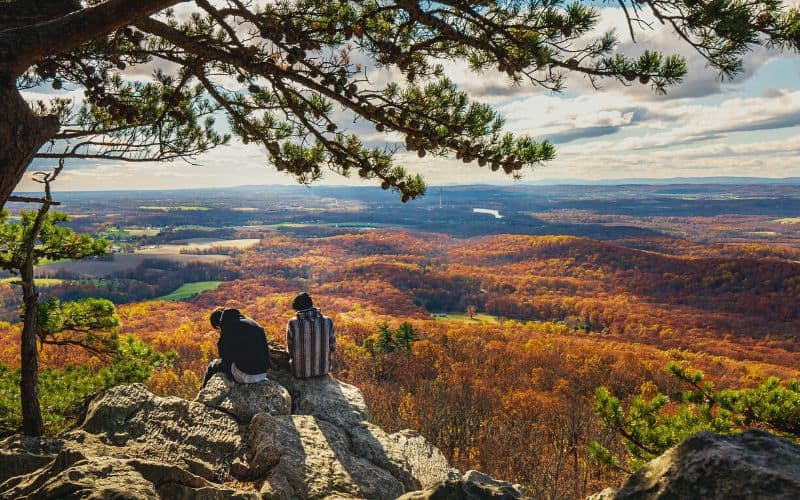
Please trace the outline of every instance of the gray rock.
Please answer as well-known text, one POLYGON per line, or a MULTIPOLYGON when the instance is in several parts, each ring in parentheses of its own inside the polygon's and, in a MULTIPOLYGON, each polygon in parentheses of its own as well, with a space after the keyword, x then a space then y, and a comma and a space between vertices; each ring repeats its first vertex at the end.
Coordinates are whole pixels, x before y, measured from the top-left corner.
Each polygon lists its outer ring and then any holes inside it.
POLYGON ((250 463, 255 475, 265 479, 260 493, 266 498, 299 498, 318 499, 335 497, 346 498, 394 499, 403 493, 403 485, 388 472, 368 461, 351 453, 347 434, 330 423, 309 415, 274 416, 260 412, 249 425, 247 440, 252 457, 250 463))
POLYGON ((646 464, 628 479, 619 490, 607 489, 591 497, 595 500, 618 499, 653 499, 676 498, 729 499, 800 499, 800 446, 760 430, 752 430, 735 436, 722 436, 707 432, 698 433, 646 464))
POLYGON ((286 372, 271 369, 269 376, 280 382, 291 393, 292 403, 292 414, 311 415, 345 429, 371 419, 367 404, 360 390, 353 386, 340 381, 328 375, 306 379, 298 379, 286 372))
POLYGON ((497 480, 486 474, 475 470, 470 470, 465 473, 463 478, 465 482, 469 482, 487 486, 509 495, 514 498, 522 498, 523 496, 522 490, 520 484, 513 484, 507 481, 497 480))
POLYGON ((142 384, 132 384, 113 388, 103 393, 90 403, 85 420, 76 430, 66 433, 62 439, 77 444, 90 455, 145 459, 180 466, 211 481, 220 482, 229 478, 229 466, 241 451, 241 438, 236 420, 228 414, 196 402, 191 402, 175 397, 159 397, 152 394, 142 384))
POLYGON ((458 479, 460 476, 457 470, 451 468, 443 454, 416 431, 405 430, 389 435, 379 427, 366 421, 347 429, 351 440, 351 449, 357 455, 370 461, 389 472, 402 483, 406 491, 429 488, 439 482, 449 479, 458 479))
POLYGON ((0 442, 0 472, 9 478, 0 485, 0 497, 22 497, 220 499, 227 498, 352 498, 393 499, 412 489, 429 488, 455 478, 460 492, 490 491, 477 483, 463 482, 438 449, 414 431, 406 430, 391 434, 368 422, 370 416, 361 391, 329 376, 300 381, 278 370, 269 373, 276 379, 250 385, 238 385, 216 375, 193 403, 179 398, 154 396, 141 384, 113 387, 90 402, 82 424, 52 440, 13 437, 0 442), (240 491, 225 484, 234 480, 237 487, 253 491, 240 491))
POLYGON ((274 370, 281 371, 288 373, 290 370, 290 359, 288 349, 284 346, 271 340, 268 341, 270 354, 271 365, 274 370))
POLYGON ((449 480, 439 483, 433 487, 426 490, 414 491, 400 496, 398 500, 516 500, 524 497, 517 491, 511 492, 490 483, 477 482, 462 480, 449 480))
POLYGON ((246 424, 258 413, 265 412, 274 415, 288 415, 291 411, 291 398, 288 391, 280 384, 270 379, 252 384, 238 384, 222 374, 216 374, 209 381, 205 387, 200 390, 195 401, 223 411, 232 415, 241 423, 246 424))
POLYGON ((587 500, 613 500, 614 496, 618 490, 617 488, 607 487, 601 491, 587 497, 587 500))
POLYGON ((56 456, 64 443, 58 439, 42 438, 14 435, 0 442, 0 484, 10 478, 30 473, 50 463, 56 456))
POLYGON ((30 474, 14 478, 0 486, 3 498, 113 498, 117 499, 168 498, 177 500, 202 498, 207 499, 256 499, 258 495, 215 485, 176 466, 133 459, 121 459, 107 456, 87 457, 80 451, 66 448, 48 465, 30 474))

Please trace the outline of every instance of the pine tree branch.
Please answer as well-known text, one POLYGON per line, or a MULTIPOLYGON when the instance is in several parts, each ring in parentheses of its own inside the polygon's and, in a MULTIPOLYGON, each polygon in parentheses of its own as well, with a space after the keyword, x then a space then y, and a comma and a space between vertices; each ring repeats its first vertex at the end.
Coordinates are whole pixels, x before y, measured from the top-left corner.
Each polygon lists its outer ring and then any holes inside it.
POLYGON ((31 197, 23 196, 19 196, 13 195, 8 198, 8 202, 33 203, 51 205, 59 205, 62 203, 42 198, 31 197))

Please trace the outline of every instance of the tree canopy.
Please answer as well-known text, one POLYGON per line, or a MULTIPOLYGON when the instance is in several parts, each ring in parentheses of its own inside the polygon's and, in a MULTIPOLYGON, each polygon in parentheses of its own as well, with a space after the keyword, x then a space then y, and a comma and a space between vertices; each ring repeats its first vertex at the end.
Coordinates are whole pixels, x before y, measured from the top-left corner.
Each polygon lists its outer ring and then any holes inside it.
MULTIPOLYGON (((670 363, 667 370, 690 388, 671 398, 660 392, 653 382, 643 384, 641 394, 633 397, 626 411, 619 400, 605 387, 598 387, 595 396, 594 410, 604 425, 622 435, 628 460, 633 468, 637 468, 695 433, 708 430, 728 435, 752 427, 761 427, 792 440, 800 440, 800 385, 797 380, 782 381, 776 377, 770 377, 754 388, 717 390, 712 382, 705 380, 703 372, 670 363)), ((615 467, 621 466, 618 458, 599 443, 595 442, 590 445, 590 453, 598 462, 615 467)))
MULTIPOLYGON (((616 32, 598 32, 599 12, 589 3, 555 0, 437 1, 397 0, 336 1, 172 0, 16 0, 0 2, 0 161, 0 202, 4 203, 33 158, 65 157, 134 161, 189 159, 230 139, 230 134, 263 147, 271 164, 307 183, 319 178, 326 169, 379 182, 385 189, 397 189, 404 202, 425 192, 424 180, 393 161, 394 146, 368 143, 342 125, 353 119, 366 120, 420 156, 454 154, 460 159, 516 176, 523 168, 554 158, 554 149, 548 141, 503 133, 503 118, 488 105, 473 101, 446 76, 442 62, 463 61, 476 73, 493 67, 516 81, 560 91, 567 73, 586 74, 591 80, 610 79, 626 84, 646 84, 658 93, 681 80, 687 69, 683 58, 646 50, 631 58, 619 52, 616 32), (20 92, 49 84, 58 92, 50 102, 27 103, 20 92), (388 66, 397 77, 385 85, 370 79, 369 69, 388 66), (221 115, 230 122, 227 128, 213 123, 221 115)), ((742 70, 742 56, 755 44, 797 49, 800 38, 800 13, 776 0, 619 0, 626 14, 628 37, 647 27, 642 12, 669 26, 726 77, 742 70)))
POLYGON ((46 214, 40 228, 36 228, 37 211, 21 211, 19 221, 8 221, 8 213, 4 211, 0 213, 0 268, 19 275, 26 259, 31 258, 33 265, 38 265, 42 260, 77 259, 105 254, 109 245, 109 241, 94 238, 90 235, 77 233, 62 224, 68 221, 69 217, 64 212, 50 212, 46 214), (32 238, 35 244, 29 257, 25 242, 32 238))

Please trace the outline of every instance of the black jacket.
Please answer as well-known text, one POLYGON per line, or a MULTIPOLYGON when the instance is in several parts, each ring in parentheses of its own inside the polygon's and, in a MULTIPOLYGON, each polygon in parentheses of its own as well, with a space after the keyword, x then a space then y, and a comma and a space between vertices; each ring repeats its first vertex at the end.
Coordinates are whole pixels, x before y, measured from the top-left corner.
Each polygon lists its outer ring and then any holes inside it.
POLYGON ((264 329, 254 320, 243 315, 237 309, 227 309, 223 311, 220 323, 220 337, 217 344, 219 353, 226 373, 230 374, 231 363, 235 363, 239 370, 248 374, 257 374, 264 373, 271 367, 267 339, 264 329))

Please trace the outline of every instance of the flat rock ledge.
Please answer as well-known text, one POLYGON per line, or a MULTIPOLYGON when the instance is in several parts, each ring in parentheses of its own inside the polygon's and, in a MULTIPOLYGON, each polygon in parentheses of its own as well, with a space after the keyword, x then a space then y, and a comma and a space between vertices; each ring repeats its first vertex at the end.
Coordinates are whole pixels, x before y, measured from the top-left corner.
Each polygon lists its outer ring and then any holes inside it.
POLYGON ((658 499, 753 500, 781 500, 800 499, 800 446, 789 441, 760 430, 751 430, 738 435, 722 436, 707 432, 702 432, 692 436, 646 464, 627 479, 620 488, 608 488, 588 498, 588 500, 654 500, 658 499))
POLYGON ((390 434, 370 422, 370 414, 361 391, 330 376, 298 381, 283 370, 274 370, 265 381, 248 385, 236 384, 222 375, 215 375, 193 401, 153 395, 142 383, 111 388, 92 400, 80 425, 54 438, 35 438, 12 436, 0 441, 0 498, 55 498, 282 499, 333 499, 456 498, 522 498, 521 492, 514 486, 473 471, 464 476, 450 466, 443 454, 415 430, 405 430, 390 434), (462 489, 454 496, 446 493, 455 485, 462 489), (441 492, 433 496, 423 496, 433 489, 441 492))

